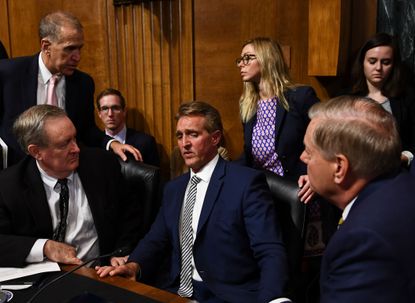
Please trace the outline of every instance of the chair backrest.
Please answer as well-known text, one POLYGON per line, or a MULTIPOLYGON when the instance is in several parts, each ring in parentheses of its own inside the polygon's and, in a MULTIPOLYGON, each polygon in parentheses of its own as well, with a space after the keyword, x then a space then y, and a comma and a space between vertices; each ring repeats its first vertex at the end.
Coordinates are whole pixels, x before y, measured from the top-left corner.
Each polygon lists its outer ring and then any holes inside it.
POLYGON ((154 220, 160 206, 160 169, 157 167, 143 163, 130 158, 126 161, 119 160, 121 167, 121 171, 126 183, 127 196, 139 203, 140 209, 140 218, 136 218, 142 222, 139 234, 139 239, 141 239, 149 230, 154 220))
POLYGON ((305 231, 306 209, 305 204, 300 201, 298 197, 298 185, 294 181, 280 176, 269 171, 264 171, 276 208, 278 217, 281 227, 282 235, 286 248, 289 267, 291 285, 299 282, 295 280, 299 277, 301 270, 301 263, 304 250, 304 237, 305 231))

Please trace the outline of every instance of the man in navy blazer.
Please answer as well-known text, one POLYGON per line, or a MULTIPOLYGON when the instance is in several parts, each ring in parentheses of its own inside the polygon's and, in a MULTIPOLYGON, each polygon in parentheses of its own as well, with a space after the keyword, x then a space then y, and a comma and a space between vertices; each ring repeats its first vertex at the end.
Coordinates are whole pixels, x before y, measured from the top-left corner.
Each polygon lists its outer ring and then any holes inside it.
POLYGON ((98 94, 96 101, 96 105, 99 117, 105 126, 105 134, 119 141, 119 142, 129 144, 139 150, 141 154, 143 162, 151 165, 158 166, 160 165, 159 157, 156 142, 153 136, 126 127, 126 118, 127 112, 125 99, 121 92, 113 88, 107 88, 98 94))
MULTIPOLYGON (((111 138, 105 136, 97 127, 94 119, 94 81, 89 75, 77 69, 81 56, 81 50, 84 44, 83 31, 82 25, 77 18, 67 12, 53 12, 41 19, 39 31, 41 41, 41 52, 33 56, 16 58, 0 61, 0 136, 8 146, 8 166, 16 163, 25 156, 20 149, 11 131, 15 119, 24 111, 33 105, 46 103, 48 89, 52 75, 58 75, 60 80, 56 86, 57 105, 65 110, 78 131, 78 139, 87 146, 105 147, 111 138)), ((130 146, 121 144, 117 142, 110 142, 110 147, 125 160, 124 150, 129 150, 138 160, 140 157, 139 152, 130 146)))
POLYGON ((312 107, 310 111, 311 120, 305 136, 305 150, 301 156, 307 167, 311 188, 343 211, 338 228, 328 244, 323 257, 321 272, 321 303, 378 302, 415 302, 415 260, 413 256, 415 245, 412 239, 415 228, 414 177, 407 172, 400 172, 400 161, 401 147, 395 120, 391 114, 384 110, 380 104, 362 97, 342 96, 312 107))
POLYGON ((189 296, 199 302, 285 302, 290 300, 282 298, 286 277, 286 258, 272 201, 263 173, 230 163, 220 158, 217 151, 222 135, 222 125, 218 111, 208 104, 196 101, 183 104, 179 107, 176 135, 182 156, 191 171, 168 183, 165 188, 162 207, 150 231, 130 256, 127 264, 116 267, 101 267, 96 269, 100 276, 121 274, 135 280, 137 272, 143 277, 152 273, 166 251, 170 254, 170 267, 165 280, 164 288, 185 297, 189 296), (192 226, 191 272, 186 275, 187 264, 185 244, 186 236, 186 211, 188 203, 187 198, 193 192, 189 187, 189 179, 196 176, 201 179, 197 186, 196 199, 191 222, 192 226), (187 295, 183 294, 187 280, 191 291, 187 295))
POLYGON ((50 260, 66 264, 77 264, 84 260, 114 251, 116 249, 127 246, 133 248, 138 240, 139 224, 138 204, 124 196, 123 180, 119 163, 115 156, 105 150, 93 148, 78 148, 75 137, 76 131, 74 126, 62 109, 49 105, 39 105, 30 108, 17 119, 14 129, 19 136, 19 143, 29 155, 17 164, 0 172, 0 267, 18 267, 42 261, 46 258, 50 260), (66 232, 61 241, 53 237, 61 221, 62 209, 60 207, 60 186, 56 184, 58 179, 66 179, 69 192, 66 232))

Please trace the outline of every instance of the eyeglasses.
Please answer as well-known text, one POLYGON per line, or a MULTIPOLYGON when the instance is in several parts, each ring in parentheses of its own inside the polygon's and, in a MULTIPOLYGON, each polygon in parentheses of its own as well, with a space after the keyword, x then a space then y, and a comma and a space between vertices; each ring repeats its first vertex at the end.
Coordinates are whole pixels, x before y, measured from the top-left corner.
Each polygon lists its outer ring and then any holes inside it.
POLYGON ((110 110, 115 113, 119 113, 124 109, 119 105, 115 105, 111 106, 103 106, 99 109, 101 113, 102 112, 106 114, 108 114, 109 110, 110 110))
POLYGON ((236 59, 236 61, 235 61, 237 66, 239 66, 239 65, 242 61, 244 65, 248 65, 252 60, 256 59, 256 56, 251 54, 252 55, 248 54, 245 54, 245 55, 241 57, 236 59))

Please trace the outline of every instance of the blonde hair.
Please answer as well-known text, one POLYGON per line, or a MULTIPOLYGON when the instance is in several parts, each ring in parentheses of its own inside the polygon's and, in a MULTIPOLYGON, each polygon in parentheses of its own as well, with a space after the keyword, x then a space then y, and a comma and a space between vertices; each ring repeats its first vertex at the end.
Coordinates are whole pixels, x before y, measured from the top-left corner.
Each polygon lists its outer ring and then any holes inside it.
MULTIPOLYGON (((292 82, 288 67, 284 60, 282 51, 279 44, 269 38, 258 37, 244 42, 243 47, 249 44, 254 48, 256 57, 260 65, 261 73, 261 83, 266 94, 272 96, 276 96, 282 104, 285 109, 289 110, 288 102, 283 93, 289 88, 295 87, 294 83, 292 82)), ((243 91, 239 101, 240 107, 240 114, 243 122, 248 122, 256 112, 257 108, 257 103, 260 98, 259 93, 259 88, 257 83, 249 82, 244 82, 243 91)))

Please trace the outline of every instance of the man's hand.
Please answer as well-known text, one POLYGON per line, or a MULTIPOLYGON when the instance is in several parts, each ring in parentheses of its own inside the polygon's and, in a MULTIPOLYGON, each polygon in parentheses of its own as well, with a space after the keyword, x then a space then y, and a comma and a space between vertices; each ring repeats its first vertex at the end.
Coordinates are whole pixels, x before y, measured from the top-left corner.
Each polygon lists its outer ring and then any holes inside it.
POLYGON ((306 204, 311 201, 315 194, 313 190, 311 189, 309 180, 308 175, 303 175, 299 177, 298 182, 298 186, 300 187, 300 191, 298 193, 300 200, 301 201, 306 204))
POLYGON ((80 259, 76 257, 76 249, 73 247, 67 244, 51 240, 47 240, 45 244, 43 250, 44 255, 50 260, 56 262, 66 264, 71 264, 78 265, 82 263, 80 259))
POLYGON ((133 155, 136 160, 139 161, 143 161, 142 156, 139 150, 132 146, 127 144, 123 144, 117 141, 113 141, 112 143, 111 141, 110 147, 114 153, 118 155, 123 161, 126 161, 127 159, 125 152, 128 152, 133 155))
POLYGON ((110 263, 111 265, 116 267, 117 266, 123 265, 126 264, 129 256, 127 255, 128 256, 120 257, 112 257, 110 261, 110 263))
POLYGON ((138 263, 132 262, 131 262, 124 265, 116 266, 105 266, 101 267, 96 265, 95 269, 99 277, 102 278, 106 276, 112 276, 119 275, 134 281, 136 281, 136 275, 139 270, 139 266, 138 263))

